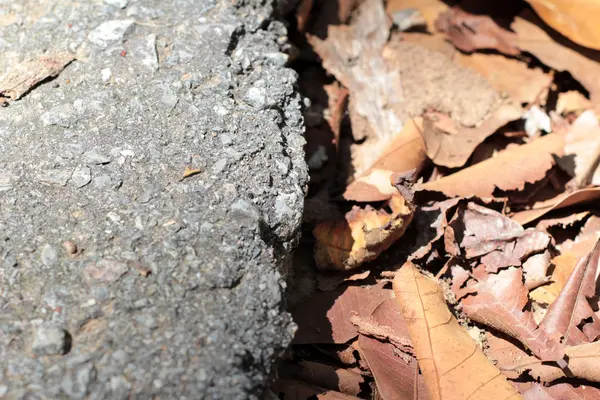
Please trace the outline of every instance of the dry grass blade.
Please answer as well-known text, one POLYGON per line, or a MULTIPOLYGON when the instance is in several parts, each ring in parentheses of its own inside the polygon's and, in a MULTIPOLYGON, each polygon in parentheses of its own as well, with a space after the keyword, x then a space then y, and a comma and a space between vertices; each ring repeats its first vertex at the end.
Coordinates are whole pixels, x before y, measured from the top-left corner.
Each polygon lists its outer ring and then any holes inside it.
POLYGON ((408 327, 418 361, 430 395, 431 399, 517 399, 521 397, 516 390, 487 358, 470 336, 458 323, 446 305, 443 293, 435 282, 421 274, 410 261, 401 268, 394 279, 394 288, 400 308, 408 327))

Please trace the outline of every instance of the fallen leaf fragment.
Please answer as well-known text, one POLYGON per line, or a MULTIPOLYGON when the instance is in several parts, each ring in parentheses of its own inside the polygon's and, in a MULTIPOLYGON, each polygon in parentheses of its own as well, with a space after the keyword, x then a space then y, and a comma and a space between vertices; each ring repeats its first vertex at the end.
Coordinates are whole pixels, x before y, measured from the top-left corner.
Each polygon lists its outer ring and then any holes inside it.
POLYGON ((572 400, 570 399, 581 400, 596 400, 600 398, 600 389, 590 385, 579 385, 568 383, 560 383, 547 387, 546 390, 554 399, 559 400, 565 399, 572 400))
POLYGON ((358 400, 357 397, 348 395, 335 391, 322 388, 296 380, 286 379, 278 379, 270 389, 279 397, 288 400, 305 400, 310 398, 320 400, 358 400))
POLYGON ((535 384, 535 385, 526 391, 522 393, 525 400, 555 400, 545 389, 544 387, 539 384, 535 384))
POLYGON ((0 80, 0 99, 4 97, 13 100, 18 100, 35 86, 46 79, 55 77, 70 63, 76 58, 71 53, 60 53, 49 56, 42 56, 24 61, 16 66, 0 80))
POLYGON ((180 180, 181 181, 187 178, 198 174, 202 172, 202 170, 200 169, 188 166, 186 166, 185 170, 180 180))
POLYGON ((317 279, 317 283, 319 291, 330 291, 335 289, 344 282, 359 281, 363 280, 369 277, 371 271, 367 270, 362 272, 350 275, 338 273, 330 274, 322 273, 318 274, 317 279))
POLYGON ((576 184, 579 189, 589 184, 597 186, 600 185, 600 124, 597 116, 592 109, 582 113, 572 124, 569 131, 565 136, 565 154, 557 163, 562 167, 576 179, 576 184), (574 168, 570 168, 574 161, 574 168))
POLYGON ((383 283, 372 286, 355 286, 343 285, 333 291, 323 292, 318 292, 306 300, 298 304, 291 312, 298 327, 297 333, 294 339, 294 344, 331 343, 345 343, 359 335, 356 328, 351 322, 352 313, 366 317, 372 314, 379 304, 393 296, 392 290, 383 288, 383 283))
POLYGON ((474 269, 471 280, 469 274, 460 267, 454 266, 453 271, 454 279, 452 289, 460 300, 466 314, 473 320, 491 327, 518 340, 543 361, 553 361, 563 359, 564 349, 559 342, 538 328, 532 313, 528 307, 528 291, 523 282, 522 269, 513 267, 505 269, 493 274, 487 272, 481 266, 474 269), (456 279, 459 275, 463 279, 456 279))
POLYGON ((506 104, 499 107, 494 112, 483 124, 473 128, 463 127, 453 122, 447 115, 437 112, 430 112, 425 114, 424 119, 423 136, 426 146, 428 156, 435 164, 451 168, 460 167, 465 164, 477 146, 501 127, 512 121, 521 118, 521 110, 513 105, 506 104))
POLYGON ((402 313, 407 323, 416 356, 431 398, 436 399, 515 399, 522 398, 516 390, 487 358, 470 336, 459 324, 446 305, 442 290, 434 281, 422 275, 412 263, 407 262, 399 271, 394 279, 394 291, 402 313))
POLYGON ((344 194, 344 199, 362 202, 370 202, 387 200, 397 191, 390 183, 390 178, 393 173, 414 170, 418 174, 426 162, 425 146, 420 133, 422 129, 422 118, 416 118, 406 122, 401 132, 393 139, 375 162, 372 167, 348 185, 344 194))
POLYGON ((417 190, 440 192, 449 197, 465 197, 474 196, 484 198, 493 197, 495 190, 506 191, 523 190, 526 183, 534 183, 543 179, 554 164, 554 155, 562 156, 564 143, 562 136, 554 134, 549 134, 524 145, 512 147, 500 152, 494 157, 464 169, 435 181, 428 182, 417 186, 417 190))
POLYGON ((324 269, 350 270, 358 267, 364 263, 375 259, 379 254, 387 249, 404 234, 413 217, 412 205, 406 203, 402 196, 396 194, 388 202, 391 214, 383 209, 378 210, 370 206, 363 208, 355 207, 345 215, 346 220, 338 221, 325 221, 317 224, 313 232, 316 240, 315 251, 315 259, 318 267, 324 269))
POLYGON ((524 225, 534 221, 552 211, 556 210, 565 209, 572 206, 590 203, 599 199, 600 199, 600 188, 585 188, 569 193, 563 193, 551 199, 541 202, 535 204, 532 209, 517 212, 512 215, 511 218, 520 224, 524 225))
POLYGON ((365 381, 363 376, 354 369, 338 368, 334 366, 313 361, 301 360, 298 365, 290 363, 283 363, 279 369, 279 375, 281 378, 298 380, 319 387, 353 396, 358 396, 361 391, 361 386, 365 381))
POLYGON ((435 25, 436 29, 446 34, 448 39, 458 48, 466 52, 470 52, 481 49, 494 49, 509 55, 517 55, 521 52, 514 44, 515 39, 514 34, 499 27, 489 16, 481 15, 472 15, 456 7, 441 14, 436 21, 435 25))
POLYGON ((429 398, 424 383, 423 376, 419 374, 417 360, 410 354, 406 354, 406 348, 402 343, 399 347, 393 344, 398 340, 390 341, 389 334, 383 334, 376 332, 391 332, 391 335, 403 337, 404 341, 410 342, 408 329, 396 300, 390 299, 382 303, 373 313, 371 320, 378 329, 367 331, 359 329, 359 344, 361 352, 374 376, 379 394, 384 400, 403 399, 424 399, 429 398))
POLYGON ((595 22, 600 16, 600 4, 592 0, 581 0, 577 1, 569 0, 527 0, 536 12, 546 23, 559 32, 575 42, 581 45, 600 50, 600 30, 595 22))

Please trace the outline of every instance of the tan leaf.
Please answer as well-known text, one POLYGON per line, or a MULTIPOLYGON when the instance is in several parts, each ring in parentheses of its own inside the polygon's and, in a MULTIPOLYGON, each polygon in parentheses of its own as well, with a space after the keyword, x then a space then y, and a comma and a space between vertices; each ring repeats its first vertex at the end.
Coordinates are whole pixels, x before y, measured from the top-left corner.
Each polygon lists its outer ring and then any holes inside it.
POLYGON ((293 344, 332 343, 345 343, 354 338, 358 335, 356 327, 350 322, 353 313, 366 317, 372 314, 379 304, 393 296, 393 292, 389 289, 384 289, 382 284, 362 287, 345 285, 339 287, 335 290, 326 292, 318 292, 311 297, 295 306, 291 311, 298 328, 293 344))
POLYGON ((32 89, 37 84, 49 78, 56 77, 69 64, 76 58, 71 53, 60 53, 50 56, 42 56, 24 61, 16 66, 0 80, 0 100, 4 97, 13 100, 17 100, 32 89))
POLYGON ((563 92, 559 93, 556 108, 556 112, 562 115, 571 112, 579 112, 590 109, 592 107, 592 103, 582 94, 578 91, 572 90, 571 91, 563 92))
POLYGON ((564 286, 567 280, 577 263, 578 259, 576 256, 570 253, 565 253, 553 258, 551 262, 554 267, 552 274, 550 278, 550 284, 537 288, 530 293, 531 298, 541 303, 550 304, 554 301, 564 286))
MULTIPOLYGON (((564 350, 558 341, 549 336, 543 331, 539 330, 532 313, 527 307, 528 299, 528 291, 523 282, 522 269, 513 267, 499 271, 495 274, 488 273, 481 266, 474 269, 472 278, 465 283, 458 280, 453 282, 452 289, 460 300, 466 314, 473 320, 491 327, 518 340, 540 358, 546 361, 553 361, 562 359, 564 350)), ((453 274, 460 273, 460 267, 456 266, 453 269, 453 274)))
POLYGON ((388 0, 387 2, 386 8, 389 14, 408 9, 414 9, 418 10, 425 20, 427 25, 428 31, 431 33, 435 31, 434 24, 440 13, 445 11, 449 8, 445 3, 439 0, 388 0))
POLYGON ((396 300, 390 299, 382 303, 373 313, 371 318, 379 329, 374 334, 373 330, 366 332, 359 327, 359 344, 362 354, 365 358, 374 376, 378 391, 384 400, 407 399, 424 399, 429 398, 422 376, 419 374, 417 360, 411 355, 404 352, 404 346, 396 347, 386 334, 378 333, 390 331, 393 336, 400 336, 410 343, 409 332, 396 300))
POLYGON ((348 185, 344 194, 344 199, 362 202, 369 202, 387 200, 397 191, 390 183, 390 178, 393 173, 415 169, 418 175, 426 160, 425 147, 420 132, 422 128, 422 118, 406 121, 402 130, 390 143, 371 168, 348 185))
POLYGON ((414 349, 430 395, 431 399, 517 399, 521 397, 516 390, 487 358, 470 336, 459 324, 446 305, 442 290, 434 281, 422 275, 412 263, 407 262, 399 271, 394 279, 394 291, 409 330, 414 349))
POLYGON ((551 199, 541 202, 535 204, 533 209, 516 212, 510 217, 515 221, 522 225, 524 225, 534 221, 552 211, 556 210, 565 209, 572 206, 589 203, 600 199, 600 188, 587 188, 568 193, 563 193, 551 199))
POLYGON ((583 113, 574 121, 565 137, 565 155, 557 162, 561 167, 572 176, 575 177, 577 187, 581 188, 591 184, 596 186, 600 185, 600 124, 596 115, 593 110, 588 110, 583 113))
POLYGON ((595 22, 600 16, 600 5, 597 1, 593 0, 527 0, 536 12, 546 23, 559 32, 575 42, 581 45, 600 50, 600 30, 598 26, 595 22))
POLYGON ((554 164, 553 155, 562 155, 564 144, 562 136, 550 134, 524 145, 511 147, 499 153, 494 157, 437 180, 417 186, 417 190, 440 192, 449 197, 464 197, 475 196, 484 198, 492 197, 496 189, 503 191, 523 190, 526 183, 534 183, 544 178, 547 172, 554 164))
POLYGON ((542 385, 536 383, 530 388, 522 393, 525 400, 555 400, 555 398, 550 395, 545 389, 542 385))
POLYGON ((521 118, 521 110, 513 105, 503 105, 497 108, 494 112, 482 125, 471 128, 461 126, 453 122, 451 118, 444 114, 436 112, 426 113, 424 117, 423 134, 428 156, 435 164, 451 168, 460 167, 465 164, 477 146, 501 127, 512 121, 521 118))
POLYGON ((388 248, 403 235, 412 220, 413 212, 402 196, 396 194, 388 202, 391 213, 382 208, 378 210, 368 205, 364 209, 354 206, 352 210, 346 214, 346 221, 325 221, 318 224, 313 231, 316 240, 315 249, 315 259, 318 267, 324 269, 348 270, 356 268, 366 262, 374 259, 382 252, 388 248))

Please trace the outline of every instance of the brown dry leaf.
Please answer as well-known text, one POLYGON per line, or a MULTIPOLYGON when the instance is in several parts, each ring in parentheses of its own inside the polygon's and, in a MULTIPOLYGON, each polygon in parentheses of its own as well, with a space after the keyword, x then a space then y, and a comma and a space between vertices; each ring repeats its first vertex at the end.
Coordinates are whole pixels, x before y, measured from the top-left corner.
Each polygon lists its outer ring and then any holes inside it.
POLYGON ((181 181, 187 178, 198 174, 202 172, 202 170, 198 168, 195 168, 187 165, 182 176, 179 180, 181 181))
MULTIPOLYGON (((411 355, 406 353, 406 346, 396 347, 385 334, 366 332, 359 327, 359 344, 362 354, 366 360, 375 379, 379 393, 384 400, 407 399, 429 399, 424 383, 423 377, 419 374, 417 360, 411 355)), ((395 299, 389 299, 382 303, 373 313, 371 317, 375 325, 379 325, 379 331, 390 331, 393 335, 402 337, 404 341, 410 342, 408 328, 406 324, 395 299)))
MULTIPOLYGON (((507 93, 513 101, 518 104, 525 103, 532 103, 536 101, 545 88, 549 87, 552 80, 552 76, 543 72, 541 68, 532 68, 524 61, 497 54, 489 53, 476 53, 466 54, 457 52, 455 56, 456 62, 463 66, 471 68, 487 78, 494 89, 501 93, 507 93)), ((576 105, 582 104, 575 101, 576 94, 565 96, 566 93, 560 93, 558 103, 561 104, 562 109, 572 111, 576 105)), ((576 93, 580 96, 579 92, 567 92, 570 93, 576 93)))
POLYGON ((297 27, 300 32, 304 32, 312 10, 314 0, 301 0, 296 12, 297 27))
POLYGON ((469 335, 459 324, 446 305, 442 290, 434 281, 422 275, 412 263, 407 262, 399 271, 394 279, 394 291, 410 333, 416 355, 431 399, 517 399, 521 398, 517 391, 488 359, 469 335))
POLYGON ((358 17, 354 18, 352 26, 330 26, 326 41, 311 36, 310 41, 316 53, 322 58, 325 69, 331 73, 349 90, 350 96, 349 110, 354 140, 365 139, 364 143, 352 147, 354 174, 357 177, 370 168, 407 121, 431 108, 452 115, 457 122, 469 127, 478 125, 501 104, 500 96, 492 89, 485 79, 469 69, 460 67, 444 54, 430 50, 424 47, 403 41, 401 35, 395 35, 388 41, 390 34, 390 22, 384 11, 382 0, 368 0, 359 7, 358 17))
POLYGON ((0 80, 0 99, 7 98, 10 100, 17 100, 39 83, 49 78, 55 77, 70 63, 76 58, 71 53, 60 53, 50 56, 44 56, 24 61, 16 66, 0 80))
POLYGON ((333 291, 325 292, 318 292, 311 297, 297 305, 291 312, 298 327, 293 344, 332 343, 345 343, 358 335, 356 328, 351 322, 352 313, 356 313, 360 316, 367 317, 384 301, 393 297, 393 292, 389 289, 384 289, 382 283, 376 285, 363 287, 344 285, 333 291))
POLYGON ((558 165, 575 178, 577 187, 582 188, 589 184, 597 186, 600 185, 600 124, 596 115, 593 110, 588 110, 581 114, 572 124, 569 131, 565 136, 565 155, 558 161, 558 165))
POLYGON ((511 217, 512 219, 522 225, 524 225, 534 221, 552 211, 557 210, 564 209, 568 207, 589 203, 600 199, 600 188, 587 188, 568 193, 563 193, 551 199, 541 202, 535 204, 532 209, 516 212, 511 217))
POLYGON ((357 369, 353 368, 352 369, 340 368, 330 365, 312 361, 302 360, 297 364, 283 363, 279 369, 279 377, 286 379, 295 379, 319 387, 335 391, 354 396, 358 396, 361 391, 361 385, 365 382, 364 378, 357 369))
POLYGON ((515 34, 499 27, 489 16, 481 15, 472 15, 456 7, 441 14, 434 24, 438 31, 444 32, 449 40, 458 48, 466 52, 470 52, 481 49, 494 49, 506 54, 514 56, 520 54, 519 49, 514 45, 515 39, 515 34))
POLYGON ((352 210, 346 214, 346 221, 325 221, 317 224, 313 232, 316 240, 315 251, 315 258, 317 266, 323 269, 348 270, 356 268, 366 262, 374 259, 403 235, 412 220, 413 214, 411 203, 407 204, 401 195, 396 194, 388 201, 387 206, 391 209, 391 213, 382 208, 378 210, 368 205, 364 209, 354 206, 352 210))
POLYGON ((540 27, 544 26, 535 15, 526 11, 511 24, 511 28, 516 34, 515 44, 520 50, 531 53, 547 66, 559 71, 566 70, 588 90, 592 101, 597 103, 600 99, 600 81, 596 78, 600 73, 600 52, 577 47, 570 42, 560 38, 556 35, 552 37, 540 27))
POLYGON ((454 256, 462 256, 468 259, 480 258, 480 262, 484 265, 487 271, 495 273, 500 269, 509 266, 519 266, 529 257, 534 254, 544 252, 550 244, 551 237, 546 233, 530 229, 524 230, 522 226, 516 223, 509 218, 494 210, 470 202, 460 206, 457 214, 453 221, 449 223, 445 230, 445 246, 448 253, 454 256))
POLYGON ((539 303, 550 304, 554 301, 564 286, 571 273, 577 264, 578 258, 574 255, 570 253, 565 253, 553 258, 551 262, 554 266, 554 268, 550 280, 550 284, 537 288, 530 293, 530 297, 539 303))
POLYGON ((582 94, 578 91, 572 90, 571 91, 563 92, 559 93, 557 102, 556 107, 556 112, 561 115, 571 112, 578 112, 592 108, 592 103, 582 94))
POLYGON ((425 146, 420 132, 422 128, 422 118, 416 118, 406 122, 402 130, 389 144, 371 168, 348 185, 344 194, 344 199, 360 202, 370 202, 387 200, 397 191, 390 183, 390 178, 393 173, 402 172, 415 169, 418 175, 426 160, 425 146))
POLYGON ((272 385, 271 390, 280 398, 284 398, 287 400, 304 400, 308 399, 327 400, 358 400, 358 397, 348 395, 335 391, 329 390, 295 380, 285 379, 279 379, 272 385))
POLYGON ((369 277, 371 271, 367 270, 362 272, 354 274, 349 275, 340 273, 329 274, 325 273, 319 273, 317 276, 317 283, 319 291, 329 291, 334 290, 340 285, 345 282, 358 281, 364 280, 369 277))
POLYGON ((554 134, 549 134, 524 145, 511 147, 499 153, 494 157, 437 180, 420 185, 417 190, 440 192, 449 197, 465 197, 474 196, 484 198, 492 197, 496 189, 503 191, 523 190, 526 183, 532 183, 542 180, 554 164, 553 155, 562 155, 564 151, 564 142, 561 136, 554 134))
POLYGON ((569 213, 563 216, 554 218, 546 218, 542 220, 537 223, 535 229, 540 231, 547 232, 552 228, 559 227, 563 229, 573 226, 576 224, 580 223, 590 215, 590 211, 585 211, 577 213, 569 213))
POLYGON ((600 399, 600 389, 590 385, 580 385, 568 383, 560 383, 546 388, 546 391, 551 395, 553 399, 560 400, 596 400, 600 399))
POLYGON ((596 22, 600 16, 600 3, 594 0, 527 0, 539 16, 550 26, 578 44, 600 50, 600 30, 596 22))
POLYGON ((348 96, 348 90, 341 86, 338 81, 324 86, 325 91, 328 97, 328 107, 325 114, 325 118, 328 123, 330 128, 333 131, 336 148, 339 148, 340 130, 343 117, 346 108, 348 96))
POLYGON ((589 255, 580 259, 555 301, 550 305, 544 318, 538 327, 548 335, 568 345, 579 344, 586 339, 590 341, 595 340, 600 332, 600 321, 591 308, 588 300, 596 295, 596 275, 600 258, 600 241, 598 241, 589 255), (591 322, 585 325, 579 330, 581 321, 591 319, 591 322), (586 334, 583 338, 581 333, 586 334))
POLYGON ((461 303, 466 314, 473 320, 491 327, 518 340, 543 361, 553 361, 562 359, 564 349, 559 342, 548 335, 543 331, 539 330, 531 311, 527 306, 528 302, 528 291, 523 282, 522 269, 513 267, 502 270, 495 274, 488 273, 482 266, 475 268, 472 275, 472 279, 467 280, 470 275, 459 266, 454 266, 451 271, 455 277, 453 281, 452 289, 461 303))
POLYGON ((525 400, 555 400, 555 398, 550 395, 545 389, 542 385, 536 383, 530 388, 526 391, 522 392, 522 394, 525 400))
POLYGON ((429 32, 435 32, 435 26, 434 28, 435 20, 438 18, 439 14, 447 10, 448 6, 440 0, 388 0, 386 6, 387 12, 392 15, 397 12, 409 9, 417 9, 426 22, 427 26, 429 32))
POLYGON ((482 125, 472 128, 464 127, 457 124, 447 115, 437 112, 429 112, 424 115, 423 136, 428 156, 435 164, 451 168, 462 167, 467 161, 477 146, 500 128, 508 123, 521 118, 521 109, 509 104, 498 107, 494 112, 482 125))

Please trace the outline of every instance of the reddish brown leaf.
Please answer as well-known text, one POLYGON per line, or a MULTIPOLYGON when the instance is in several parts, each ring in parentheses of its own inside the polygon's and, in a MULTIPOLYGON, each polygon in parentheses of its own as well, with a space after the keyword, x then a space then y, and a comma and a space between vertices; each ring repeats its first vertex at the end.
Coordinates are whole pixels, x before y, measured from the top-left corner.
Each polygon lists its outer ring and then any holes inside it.
POLYGON ((358 396, 361 391, 361 385, 365 382, 364 378, 357 369, 352 369, 338 368, 330 365, 312 361, 301 360, 299 364, 285 363, 280 366, 279 371, 279 377, 287 379, 293 379, 319 387, 353 396, 358 396))
POLYGON ((600 399, 600 389, 593 386, 583 385, 575 386, 569 383, 560 383, 546 388, 546 390, 554 399, 559 400, 596 400, 600 399))
POLYGON ((547 172, 554 164, 554 155, 563 155, 564 139, 557 134, 550 134, 524 145, 511 147, 499 153, 494 157, 437 180, 420 185, 418 189, 426 191, 440 192, 449 197, 464 197, 475 196, 483 198, 492 197, 496 189, 503 191, 523 190, 526 183, 533 183, 541 180, 545 177, 547 172))
POLYGON ((296 306, 291 312, 298 327, 298 331, 294 339, 294 344, 327 343, 345 343, 357 336, 357 330, 351 322, 352 312, 365 317, 371 315, 378 305, 393 296, 393 291, 383 288, 383 284, 363 287, 344 285, 333 291, 325 292, 319 292, 296 306))
POLYGON ((598 241, 590 254, 579 261, 556 300, 551 304, 544 318, 540 323, 540 329, 550 336, 558 340, 562 339, 568 346, 582 343, 570 335, 577 335, 578 326, 583 319, 592 318, 595 328, 590 328, 594 333, 589 333, 595 336, 589 339, 593 341, 600 332, 600 322, 588 303, 588 299, 596 295, 596 275, 600 258, 600 241, 598 241))
POLYGON ((582 188, 590 184, 596 186, 600 185, 600 142, 598 139, 600 136, 600 124, 596 115, 593 110, 588 110, 583 113, 574 121, 565 137, 565 156, 560 159, 557 163, 575 179, 578 188, 582 188))
POLYGON ((600 188, 588 188, 584 189, 581 189, 574 192, 561 194, 549 200, 535 204, 533 209, 517 212, 510 217, 515 221, 523 225, 524 225, 536 220, 541 217, 554 210, 564 209, 572 206, 589 203, 600 199, 600 188))
POLYGON ((356 281, 360 281, 365 279, 369 277, 371 271, 367 270, 362 272, 354 274, 349 275, 341 273, 332 273, 334 274, 322 273, 318 274, 317 279, 317 283, 319 291, 330 291, 336 289, 340 285, 345 282, 356 281))
POLYGON ((447 115, 437 112, 430 112, 424 115, 423 134, 428 156, 435 164, 451 168, 460 167, 465 164, 477 146, 501 127, 512 121, 521 118, 521 109, 509 104, 498 107, 494 112, 484 123, 476 127, 464 127, 457 124, 447 115))
POLYGON ((301 382, 301 381, 285 379, 278 379, 270 389, 278 396, 287 400, 305 400, 311 398, 321 400, 358 400, 357 397, 348 395, 338 392, 322 388, 301 382))
POLYGON ((509 55, 518 55, 521 51, 514 45, 515 39, 514 34, 501 28, 488 16, 478 16, 470 14, 456 7, 455 7, 440 15, 435 24, 436 28, 440 31, 445 33, 450 41, 458 48, 466 52, 470 52, 481 49, 493 49, 509 55))
MULTIPOLYGON (((528 291, 523 282, 522 269, 513 267, 502 270, 495 274, 489 273, 481 266, 474 269, 472 278, 465 283, 458 280, 454 282, 452 288, 460 300, 466 314, 473 320, 494 328, 518 340, 542 360, 551 361, 562 359, 564 352, 559 342, 540 330, 534 320, 532 312, 527 308, 528 298, 528 291)), ((461 273, 460 268, 456 265, 453 269, 453 274, 461 273)))
POLYGON ((536 384, 528 390, 522 393, 525 400, 555 400, 555 398, 550 395, 545 389, 544 387, 539 384, 536 384))

